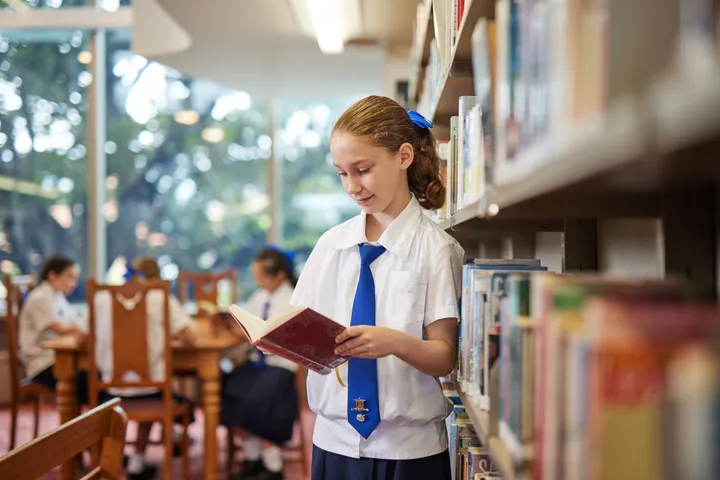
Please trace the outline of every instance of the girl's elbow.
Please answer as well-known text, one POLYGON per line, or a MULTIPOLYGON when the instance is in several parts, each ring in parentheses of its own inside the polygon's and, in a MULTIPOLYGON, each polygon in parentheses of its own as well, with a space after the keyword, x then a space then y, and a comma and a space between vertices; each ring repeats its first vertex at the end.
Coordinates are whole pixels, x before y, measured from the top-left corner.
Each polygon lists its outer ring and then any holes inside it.
POLYGON ((453 361, 442 366, 442 368, 438 369, 440 371, 438 371, 436 376, 441 377, 443 377, 451 375, 454 370, 455 366, 455 362, 453 361))

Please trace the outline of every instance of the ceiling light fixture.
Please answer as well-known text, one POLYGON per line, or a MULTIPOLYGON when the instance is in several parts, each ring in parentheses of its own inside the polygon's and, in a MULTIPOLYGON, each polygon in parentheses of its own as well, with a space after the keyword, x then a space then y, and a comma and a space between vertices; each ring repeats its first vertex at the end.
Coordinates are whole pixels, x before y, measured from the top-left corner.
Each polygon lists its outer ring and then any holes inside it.
POLYGON ((320 49, 325 55, 339 54, 344 51, 344 44, 346 40, 362 33, 362 24, 360 0, 291 0, 291 4, 301 31, 316 37, 320 49))

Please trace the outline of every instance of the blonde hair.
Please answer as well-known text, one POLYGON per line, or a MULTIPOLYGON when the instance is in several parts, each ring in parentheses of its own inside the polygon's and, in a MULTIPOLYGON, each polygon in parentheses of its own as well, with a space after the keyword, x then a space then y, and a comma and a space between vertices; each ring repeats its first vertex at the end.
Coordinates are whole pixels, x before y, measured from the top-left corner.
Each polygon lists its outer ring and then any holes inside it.
POLYGON ((430 130, 415 125, 410 119, 406 110, 399 104, 390 98, 381 96, 368 96, 352 104, 340 117, 335 124, 332 133, 341 132, 368 139, 374 144, 385 149, 392 155, 397 153, 401 145, 408 143, 413 147, 414 159, 407 172, 409 188, 423 208, 430 210, 439 209, 445 204, 446 190, 440 171, 441 161, 438 155, 434 136, 430 130))

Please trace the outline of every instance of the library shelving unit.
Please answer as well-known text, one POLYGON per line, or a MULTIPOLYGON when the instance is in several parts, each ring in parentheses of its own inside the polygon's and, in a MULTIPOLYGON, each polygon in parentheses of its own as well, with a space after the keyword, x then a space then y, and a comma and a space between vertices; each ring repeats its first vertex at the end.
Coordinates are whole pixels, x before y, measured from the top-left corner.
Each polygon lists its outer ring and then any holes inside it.
MULTIPOLYGON (((464 246, 468 257, 503 258, 540 258, 547 253, 538 243, 539 233, 554 233, 553 254, 560 259, 557 270, 564 272, 585 271, 611 273, 632 273, 684 278, 699 291, 716 298, 718 293, 718 223, 720 219, 720 109, 720 67, 697 74, 688 67, 692 62, 678 61, 676 66, 659 75, 639 96, 607 107, 597 121, 562 131, 548 144, 520 151, 516 164, 525 166, 506 173, 500 185, 487 184, 483 197, 450 214, 438 223, 464 246), (651 268, 644 264, 649 258, 656 262, 651 268)), ((440 142, 450 140, 450 117, 458 115, 458 97, 474 95, 472 55, 472 34, 479 19, 495 20, 495 0, 465 0, 456 36, 444 68, 436 73, 438 80, 425 112, 435 124, 433 131, 440 142)), ((478 409, 455 381, 455 386, 479 435, 505 479, 529 478, 530 461, 515 462, 494 427, 496 412, 478 409)), ((418 21, 411 73, 411 102, 418 106, 437 28, 433 17, 438 4, 455 5, 456 0, 427 1, 422 21, 418 21)))

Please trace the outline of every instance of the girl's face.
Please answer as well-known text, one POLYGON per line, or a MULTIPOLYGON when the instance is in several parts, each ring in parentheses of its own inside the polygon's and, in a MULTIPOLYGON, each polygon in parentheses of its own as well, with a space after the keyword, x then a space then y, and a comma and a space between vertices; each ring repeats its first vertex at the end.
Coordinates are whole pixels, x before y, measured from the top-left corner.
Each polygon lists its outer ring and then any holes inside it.
POLYGON ((406 171, 413 162, 413 148, 407 143, 403 144, 396 154, 392 155, 385 149, 371 143, 365 139, 345 132, 337 132, 332 135, 330 142, 330 150, 332 158, 346 192, 358 203, 365 213, 370 214, 391 212, 398 215, 406 205, 409 198, 409 189, 406 171))
POLYGON ((79 275, 79 268, 77 265, 73 265, 58 273, 50 272, 48 275, 48 281, 55 290, 61 292, 67 296, 71 294, 77 286, 79 275))
POLYGON ((272 292, 284 281, 286 277, 284 272, 280 272, 274 276, 268 273, 264 264, 260 261, 252 261, 251 268, 254 280, 258 288, 272 292))

